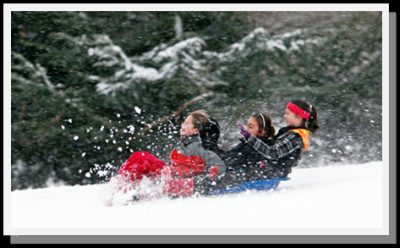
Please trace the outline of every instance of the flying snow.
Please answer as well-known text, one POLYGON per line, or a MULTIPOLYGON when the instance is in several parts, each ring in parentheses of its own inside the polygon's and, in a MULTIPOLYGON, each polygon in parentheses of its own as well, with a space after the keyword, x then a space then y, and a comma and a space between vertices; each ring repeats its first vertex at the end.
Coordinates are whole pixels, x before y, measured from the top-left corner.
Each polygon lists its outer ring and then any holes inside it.
POLYGON ((139 114, 141 114, 141 110, 142 111, 139 107, 135 106, 135 108, 134 108, 136 113, 139 114))

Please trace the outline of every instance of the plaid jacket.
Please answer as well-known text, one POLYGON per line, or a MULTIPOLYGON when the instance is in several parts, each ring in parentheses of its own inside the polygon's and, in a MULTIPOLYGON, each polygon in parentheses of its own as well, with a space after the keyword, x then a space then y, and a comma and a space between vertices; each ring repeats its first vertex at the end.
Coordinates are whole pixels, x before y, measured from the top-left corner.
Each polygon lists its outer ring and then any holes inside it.
POLYGON ((268 144, 265 143, 261 140, 253 136, 251 136, 247 142, 252 147, 261 155, 265 158, 263 166, 250 166, 248 170, 245 173, 227 172, 221 180, 205 181, 194 181, 195 191, 205 195, 211 189, 215 189, 232 187, 245 182, 262 180, 280 177, 287 177, 290 172, 292 167, 296 166, 301 158, 303 149, 303 142, 300 134, 294 132, 290 132, 291 128, 286 127, 280 129, 277 135, 275 136, 275 140, 268 144))
POLYGON ((250 137, 247 142, 256 150, 261 154, 269 161, 267 166, 260 168, 260 172, 256 172, 265 177, 259 179, 278 177, 285 177, 291 172, 291 168, 297 165, 302 156, 303 146, 303 141, 301 137, 298 133, 294 132, 288 132, 295 128, 286 127, 280 129, 277 135, 274 143, 269 145, 265 143, 253 136, 250 137))
POLYGON ((275 141, 273 145, 268 145, 259 139, 252 135, 247 142, 255 149, 267 159, 278 159, 291 153, 297 149, 302 149, 303 145, 301 137, 297 134, 293 132, 286 132, 278 137, 275 141))

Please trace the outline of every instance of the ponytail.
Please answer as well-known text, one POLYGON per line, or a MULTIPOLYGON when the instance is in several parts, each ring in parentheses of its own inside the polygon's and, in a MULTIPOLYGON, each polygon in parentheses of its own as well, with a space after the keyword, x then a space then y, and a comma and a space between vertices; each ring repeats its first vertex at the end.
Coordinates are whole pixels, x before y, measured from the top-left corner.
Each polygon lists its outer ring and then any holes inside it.
POLYGON ((311 112, 309 117, 306 122, 306 126, 312 134, 315 134, 316 132, 320 127, 318 123, 317 116, 317 110, 314 106, 310 105, 311 112))

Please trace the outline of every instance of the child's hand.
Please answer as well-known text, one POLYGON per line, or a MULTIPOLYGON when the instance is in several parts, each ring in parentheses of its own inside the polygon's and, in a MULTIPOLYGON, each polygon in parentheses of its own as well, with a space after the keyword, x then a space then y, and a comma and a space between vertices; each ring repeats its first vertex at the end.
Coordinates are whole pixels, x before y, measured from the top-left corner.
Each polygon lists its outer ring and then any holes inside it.
POLYGON ((238 122, 238 126, 241 134, 247 141, 249 139, 251 135, 245 127, 245 126, 239 123, 238 122))

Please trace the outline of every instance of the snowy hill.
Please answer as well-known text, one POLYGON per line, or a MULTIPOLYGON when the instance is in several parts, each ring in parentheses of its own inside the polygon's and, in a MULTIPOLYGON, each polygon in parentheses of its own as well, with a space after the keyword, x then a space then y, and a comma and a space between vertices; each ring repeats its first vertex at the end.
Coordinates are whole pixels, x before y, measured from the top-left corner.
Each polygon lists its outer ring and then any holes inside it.
POLYGON ((298 234, 312 230, 327 231, 331 229, 344 228, 344 233, 351 233, 352 228, 361 228, 367 231, 383 228, 384 218, 384 198, 382 180, 383 162, 372 162, 366 164, 331 166, 303 169, 295 168, 290 176, 292 180, 282 182, 276 191, 248 192, 232 195, 178 199, 161 199, 139 202, 125 206, 106 207, 101 198, 107 190, 108 184, 84 186, 64 186, 42 189, 11 191, 11 229, 32 234, 45 231, 50 233, 65 234, 65 228, 70 228, 67 233, 75 235, 85 233, 85 229, 89 229, 91 234, 208 234, 221 234, 220 229, 230 230, 222 234, 269 234, 282 232, 283 228, 296 228, 298 234))

